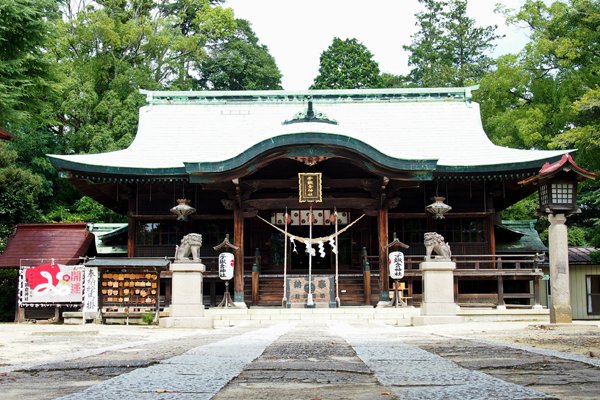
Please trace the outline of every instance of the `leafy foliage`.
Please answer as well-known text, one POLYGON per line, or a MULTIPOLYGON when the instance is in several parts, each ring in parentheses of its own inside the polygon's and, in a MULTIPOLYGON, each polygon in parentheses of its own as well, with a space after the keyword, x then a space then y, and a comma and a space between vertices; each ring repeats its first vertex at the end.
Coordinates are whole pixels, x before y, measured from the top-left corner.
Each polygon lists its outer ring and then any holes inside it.
POLYGON ((468 0, 419 0, 426 9, 416 15, 418 30, 412 37, 412 44, 403 46, 406 51, 410 52, 409 65, 414 66, 407 79, 414 85, 423 87, 446 86, 463 86, 476 83, 491 69, 493 61, 488 53, 495 47, 493 43, 499 36, 495 34, 496 26, 478 27, 473 19, 466 15, 468 0))
POLYGON ((57 2, 52 0, 5 0, 0 3, 0 126, 11 128, 18 123, 25 123, 31 118, 37 118, 46 114, 49 108, 47 101, 55 89, 56 82, 53 76, 53 68, 50 60, 44 49, 51 37, 52 24, 56 18, 57 2))
MULTIPOLYGON (((520 54, 503 56, 498 60, 496 70, 481 79, 481 89, 474 94, 481 105, 484 127, 493 141, 500 145, 523 148, 558 149, 577 148, 577 162, 584 168, 595 171, 600 169, 600 56, 600 2, 592 0, 579 0, 557 1, 549 5, 541 1, 528 0, 516 13, 509 14, 509 22, 528 25, 531 30, 531 41, 520 54)), ((573 243, 600 244, 600 183, 596 181, 581 185, 580 203, 583 214, 570 217, 570 221, 585 230, 584 239, 573 239, 573 243)), ((576 231, 571 224, 570 230, 576 231)))
POLYGON ((379 67, 372 54, 366 47, 356 39, 349 39, 343 40, 339 38, 335 37, 331 45, 320 55, 320 63, 319 74, 315 79, 311 89, 343 89, 374 88, 381 87, 381 81, 379 67))
POLYGON ((281 89, 281 73, 277 67, 274 58, 270 55, 266 46, 260 44, 248 21, 238 19, 236 31, 232 38, 218 45, 209 51, 207 57, 201 64, 202 75, 198 82, 199 86, 204 89, 233 90, 281 89))
POLYGON ((88 197, 83 197, 63 179, 59 179, 45 154, 64 154, 100 152, 122 149, 130 144, 135 136, 139 109, 146 101, 138 89, 162 90, 221 89, 280 89, 281 74, 265 46, 261 45, 247 21, 234 19, 233 10, 221 6, 222 0, 89 0, 69 1, 37 0, 0 0, 0 125, 14 133, 14 140, 0 145, 0 238, 5 238, 16 223, 73 221, 102 222, 125 220, 88 197))
POLYGON ((14 269, 0 269, 0 322, 10 322, 14 321, 16 304, 16 294, 18 279, 18 270, 14 269))
MULTIPOLYGON (((38 206, 40 196, 43 190, 43 185, 40 177, 25 169, 14 166, 18 156, 16 151, 9 149, 5 142, 0 142, 0 239, 8 236, 12 231, 12 227, 18 223, 23 222, 33 222, 37 221, 42 217, 38 206)), ((6 242, 0 242, 0 251, 4 248, 6 242)))

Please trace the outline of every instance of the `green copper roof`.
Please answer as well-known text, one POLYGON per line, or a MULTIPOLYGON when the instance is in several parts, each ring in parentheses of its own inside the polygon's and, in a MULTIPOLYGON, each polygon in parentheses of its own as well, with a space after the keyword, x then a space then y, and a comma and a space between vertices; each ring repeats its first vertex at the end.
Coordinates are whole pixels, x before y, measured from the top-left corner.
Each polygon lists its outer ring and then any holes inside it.
POLYGON ((501 225, 496 225, 497 233, 496 248, 497 252, 506 253, 516 252, 517 253, 527 252, 532 253, 541 253, 548 250, 540 238, 535 226, 536 220, 503 220, 501 225))
POLYGON ((139 90, 147 96, 147 103, 159 105, 170 104, 197 104, 216 103, 271 102, 306 102, 308 98, 321 102, 334 102, 373 101, 377 102, 382 101, 472 101, 472 91, 479 89, 479 85, 456 88, 413 88, 367 89, 317 90, 293 91, 271 90, 239 91, 155 91, 139 90))

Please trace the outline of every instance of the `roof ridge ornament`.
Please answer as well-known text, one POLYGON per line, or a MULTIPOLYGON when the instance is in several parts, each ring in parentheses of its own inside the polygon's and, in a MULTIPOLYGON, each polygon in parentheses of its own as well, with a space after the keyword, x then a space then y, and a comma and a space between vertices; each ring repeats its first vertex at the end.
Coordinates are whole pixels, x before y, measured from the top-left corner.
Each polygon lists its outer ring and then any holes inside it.
POLYGON ((282 124, 285 125, 296 123, 309 122, 314 122, 332 124, 337 126, 338 122, 332 119, 329 119, 324 113, 320 112, 314 112, 313 105, 312 96, 307 96, 308 101, 308 105, 306 110, 296 113, 292 119, 284 121, 282 124))

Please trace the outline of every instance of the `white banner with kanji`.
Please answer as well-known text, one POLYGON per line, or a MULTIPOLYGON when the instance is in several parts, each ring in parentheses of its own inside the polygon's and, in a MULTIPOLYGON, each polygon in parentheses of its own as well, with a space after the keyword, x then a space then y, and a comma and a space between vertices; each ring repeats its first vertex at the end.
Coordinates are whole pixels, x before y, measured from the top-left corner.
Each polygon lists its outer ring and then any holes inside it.
POLYGON ((56 263, 50 263, 34 266, 23 266, 20 268, 19 285, 19 304, 24 306, 29 305, 50 305, 64 303, 81 303, 82 301, 84 267, 80 265, 63 265, 56 263))

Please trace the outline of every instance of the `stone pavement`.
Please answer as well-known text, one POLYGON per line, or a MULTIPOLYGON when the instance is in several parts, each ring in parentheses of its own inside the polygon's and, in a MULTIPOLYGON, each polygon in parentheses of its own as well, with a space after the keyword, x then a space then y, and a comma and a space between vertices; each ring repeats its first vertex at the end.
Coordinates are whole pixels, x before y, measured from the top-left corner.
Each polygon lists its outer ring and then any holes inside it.
MULTIPOLYGON (((398 328, 330 321, 289 323, 254 329, 225 339, 197 347, 181 355, 170 358, 145 368, 139 368, 61 399, 212 399, 218 400, 235 399, 411 399, 543 399, 556 398, 530 388, 501 379, 476 370, 469 369, 410 343, 411 338, 398 333, 398 328)), ((430 334, 413 332, 421 340, 426 341, 430 334)))

